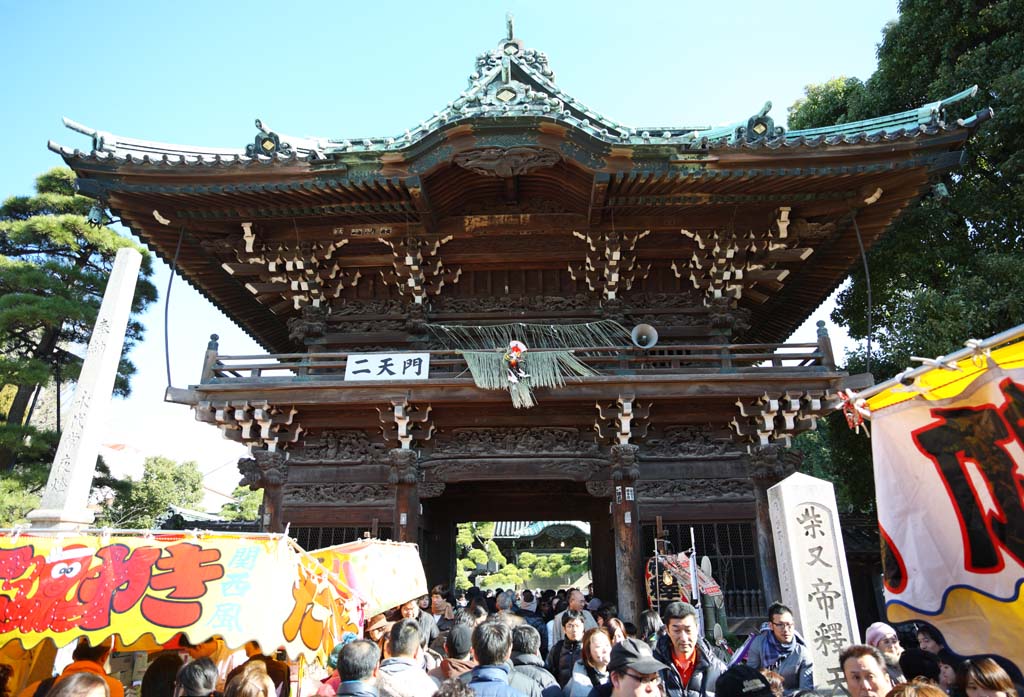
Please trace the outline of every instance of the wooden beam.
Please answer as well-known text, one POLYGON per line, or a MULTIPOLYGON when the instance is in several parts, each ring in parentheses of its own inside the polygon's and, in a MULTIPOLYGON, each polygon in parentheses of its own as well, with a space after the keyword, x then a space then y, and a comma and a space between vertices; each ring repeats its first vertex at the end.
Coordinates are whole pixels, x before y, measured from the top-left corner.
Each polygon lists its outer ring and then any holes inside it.
POLYGON ((596 226, 602 224, 605 204, 606 206, 608 188, 611 178, 610 174, 603 172, 599 172, 594 175, 588 212, 587 216, 589 225, 596 226))
POLYGON ((433 234, 437 232, 438 224, 436 213, 432 205, 430 197, 420 177, 416 176, 406 179, 405 184, 413 203, 414 208, 419 216, 422 225, 425 231, 429 234, 433 234))

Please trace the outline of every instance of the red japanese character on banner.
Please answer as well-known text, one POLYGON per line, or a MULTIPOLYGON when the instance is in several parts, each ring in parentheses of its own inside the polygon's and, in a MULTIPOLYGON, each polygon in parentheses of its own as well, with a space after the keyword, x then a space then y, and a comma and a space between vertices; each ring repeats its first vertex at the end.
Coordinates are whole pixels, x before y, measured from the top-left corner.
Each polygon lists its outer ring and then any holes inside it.
POLYGON ((179 543, 166 548, 167 555, 156 560, 156 568, 165 572, 154 574, 148 586, 157 591, 170 590, 166 599, 146 595, 142 602, 142 614, 149 621, 160 626, 175 628, 182 628, 197 622, 202 613, 202 604, 198 602, 179 602, 183 600, 196 601, 204 596, 207 591, 207 583, 224 577, 224 569, 222 565, 214 563, 220 560, 222 554, 216 549, 205 549, 192 543, 179 543))
POLYGON ((83 611, 81 627, 89 631, 109 627, 111 612, 123 613, 131 609, 144 595, 149 585, 153 563, 160 557, 160 549, 152 547, 138 547, 133 550, 122 544, 113 544, 98 550, 95 556, 102 561, 101 565, 93 569, 81 583, 78 595, 80 601, 86 605, 83 611))
POLYGON ((35 554, 32 546, 0 551, 0 576, 3 580, 0 590, 15 591, 13 597, 0 597, 0 631, 18 630, 23 632, 42 631, 50 628, 60 631, 76 627, 83 610, 73 591, 89 569, 93 551, 80 545, 72 545, 64 549, 55 551, 47 558, 35 554))

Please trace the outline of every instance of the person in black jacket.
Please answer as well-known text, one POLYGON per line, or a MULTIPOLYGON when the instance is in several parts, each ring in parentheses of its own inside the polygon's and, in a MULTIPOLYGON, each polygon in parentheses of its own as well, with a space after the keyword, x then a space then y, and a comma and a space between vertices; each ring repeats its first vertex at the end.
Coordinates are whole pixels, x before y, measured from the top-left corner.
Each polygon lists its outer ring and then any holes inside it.
POLYGON ((582 645, 581 641, 584 633, 584 617, 581 611, 570 609, 561 613, 562 630, 564 634, 564 638, 555 643, 547 657, 547 668, 555 677, 560 687, 564 687, 571 677, 574 665, 582 656, 582 645))
POLYGON ((541 635, 534 627, 525 624, 514 628, 512 632, 512 651, 511 658, 513 665, 513 673, 519 673, 527 676, 540 686, 542 697, 561 697, 562 690, 553 675, 546 669, 540 653, 541 635))
POLYGON ((709 645, 699 634, 696 609, 688 603, 675 601, 668 604, 663 611, 663 616, 666 632, 658 641, 653 652, 654 658, 669 667, 660 671, 666 697, 714 697, 715 684, 721 674, 726 671, 726 666, 714 653, 709 645))

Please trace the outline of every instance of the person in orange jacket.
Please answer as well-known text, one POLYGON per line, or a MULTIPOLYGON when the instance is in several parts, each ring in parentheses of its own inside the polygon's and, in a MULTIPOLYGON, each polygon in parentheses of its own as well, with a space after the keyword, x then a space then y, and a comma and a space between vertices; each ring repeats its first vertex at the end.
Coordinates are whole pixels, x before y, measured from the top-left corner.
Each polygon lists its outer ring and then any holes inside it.
POLYGON ((95 646, 91 646, 86 639, 81 639, 72 654, 73 662, 66 667, 59 676, 30 684, 20 693, 18 697, 36 697, 38 693, 42 697, 63 679, 76 673, 91 673, 102 677, 109 687, 111 697, 124 697, 124 688, 120 681, 108 675, 104 667, 112 647, 111 640, 95 646))

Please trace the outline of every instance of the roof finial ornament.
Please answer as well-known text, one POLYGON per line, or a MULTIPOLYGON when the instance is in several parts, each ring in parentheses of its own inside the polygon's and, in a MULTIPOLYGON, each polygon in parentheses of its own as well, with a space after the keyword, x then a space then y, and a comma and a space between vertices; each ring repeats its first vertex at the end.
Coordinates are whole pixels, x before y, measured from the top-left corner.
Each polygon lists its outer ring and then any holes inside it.
POLYGON ((515 39, 514 32, 514 15, 510 12, 506 12, 507 38, 508 41, 512 41, 515 39))

